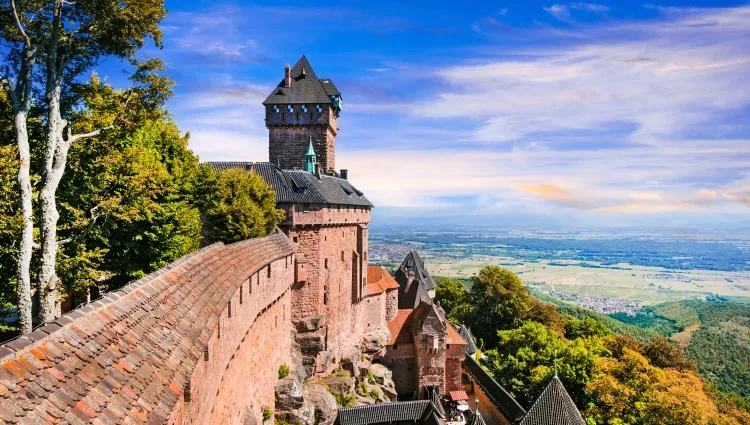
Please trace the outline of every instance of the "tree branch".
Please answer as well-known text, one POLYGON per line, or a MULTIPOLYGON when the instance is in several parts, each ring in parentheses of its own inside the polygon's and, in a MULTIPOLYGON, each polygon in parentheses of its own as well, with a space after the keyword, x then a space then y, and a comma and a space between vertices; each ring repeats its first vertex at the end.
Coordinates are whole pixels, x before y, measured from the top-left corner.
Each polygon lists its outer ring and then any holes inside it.
POLYGON ((79 140, 87 138, 94 137, 100 135, 102 131, 105 131, 114 127, 114 125, 109 125, 111 126, 104 127, 88 133, 73 135, 70 126, 68 126, 68 138, 67 143, 71 144, 79 140))
POLYGON ((15 0, 11 0, 11 6, 14 18, 17 26, 19 30, 23 36, 26 40, 26 45, 31 48, 31 41, 27 34, 26 33, 20 21, 16 8, 15 4, 15 0))

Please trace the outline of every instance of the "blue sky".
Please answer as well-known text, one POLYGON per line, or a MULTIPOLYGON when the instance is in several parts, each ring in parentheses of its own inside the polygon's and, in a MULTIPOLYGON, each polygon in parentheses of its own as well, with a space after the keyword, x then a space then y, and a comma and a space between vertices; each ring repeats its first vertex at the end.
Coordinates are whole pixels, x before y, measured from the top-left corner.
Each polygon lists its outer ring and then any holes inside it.
POLYGON ((318 76, 332 78, 344 97, 337 148, 337 167, 350 169, 350 180, 376 204, 376 219, 397 221, 404 218, 504 225, 710 227, 737 229, 750 225, 750 3, 717 1, 605 2, 402 2, 248 2, 166 0, 170 13, 163 23, 164 50, 145 49, 143 54, 163 57, 178 88, 169 106, 182 130, 191 132, 191 147, 204 160, 267 160, 267 135, 260 103, 283 76, 283 66, 306 54, 318 76))

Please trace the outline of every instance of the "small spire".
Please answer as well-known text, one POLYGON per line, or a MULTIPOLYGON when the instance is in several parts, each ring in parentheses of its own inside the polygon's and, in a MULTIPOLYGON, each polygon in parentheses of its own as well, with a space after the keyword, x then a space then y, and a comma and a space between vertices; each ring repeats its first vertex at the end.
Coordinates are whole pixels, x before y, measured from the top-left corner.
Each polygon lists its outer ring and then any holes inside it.
POLYGON ((308 150, 306 154, 306 165, 305 170, 310 173, 315 173, 316 166, 317 162, 316 156, 312 142, 312 138, 310 135, 309 140, 309 145, 308 150))
POLYGON ((557 362, 557 350, 555 350, 554 359, 554 377, 558 377, 557 362))

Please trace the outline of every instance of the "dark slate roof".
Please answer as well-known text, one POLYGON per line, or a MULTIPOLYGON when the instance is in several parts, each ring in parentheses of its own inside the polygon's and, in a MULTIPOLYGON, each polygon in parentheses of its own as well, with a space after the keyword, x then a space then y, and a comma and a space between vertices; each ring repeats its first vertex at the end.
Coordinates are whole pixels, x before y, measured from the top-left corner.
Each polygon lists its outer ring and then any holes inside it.
MULTIPOLYGON (((293 254, 295 248, 284 234, 277 232, 269 236, 226 245, 219 243, 207 247, 83 307, 68 313, 55 321, 0 347, 0 424, 83 423, 112 424, 166 423, 183 396, 183 390, 196 369, 203 367, 204 349, 215 332, 228 303, 250 276, 272 261, 293 254)), ((257 298, 249 302, 269 302, 280 294, 257 292, 257 298)))
POLYGON ((339 425, 368 425, 407 421, 418 424, 435 425, 442 423, 431 400, 418 400, 416 401, 410 401, 378 404, 339 409, 335 423, 339 425))
POLYGON ((267 162, 207 162, 214 170, 219 171, 231 168, 236 168, 256 172, 276 191, 277 203, 299 203, 347 205, 373 207, 372 203, 355 187, 347 180, 338 177, 322 174, 319 180, 314 174, 299 170, 283 170, 271 163, 267 162))
POLYGON ((398 309, 415 309, 423 302, 431 302, 431 300, 421 281, 414 279, 410 285, 408 285, 408 275, 401 269, 396 270, 396 279, 400 286, 398 296, 398 309))
POLYGON ((585 425, 586 423, 558 377, 554 376, 546 388, 534 404, 520 423, 520 425, 585 425))
POLYGON ((320 81, 324 88, 326 92, 329 96, 341 96, 341 94, 330 79, 320 79, 320 81))
POLYGON ((396 271, 396 279, 400 286, 399 291, 399 309, 414 309, 423 301, 431 300, 427 292, 428 291, 436 288, 436 284, 424 266, 424 263, 416 251, 411 251, 396 271), (409 285, 409 273, 414 272, 414 279, 409 285))
POLYGON ((469 421, 468 425, 486 425, 486 424, 478 409, 477 409, 472 417, 469 421))
POLYGON ((473 337, 469 329, 462 324, 460 328, 459 333, 466 343, 466 354, 472 355, 477 352, 477 348, 474 342, 473 337))
POLYGON ((321 82, 316 75, 304 54, 291 70, 291 74, 292 78, 291 87, 284 87, 285 83, 283 78, 263 103, 264 105, 283 104, 331 104, 332 102, 328 90, 340 95, 331 81, 327 79, 328 83, 321 82))
POLYGON ((400 269, 404 269, 406 271, 413 271, 417 279, 423 282, 425 289, 429 291, 436 288, 436 284, 424 265, 424 261, 420 257, 417 251, 411 251, 406 257, 400 266, 400 269))
POLYGON ((526 413, 522 406, 498 383, 490 376, 486 370, 481 367, 473 357, 467 354, 464 363, 464 368, 475 380, 493 404, 505 417, 511 423, 517 423, 526 413))

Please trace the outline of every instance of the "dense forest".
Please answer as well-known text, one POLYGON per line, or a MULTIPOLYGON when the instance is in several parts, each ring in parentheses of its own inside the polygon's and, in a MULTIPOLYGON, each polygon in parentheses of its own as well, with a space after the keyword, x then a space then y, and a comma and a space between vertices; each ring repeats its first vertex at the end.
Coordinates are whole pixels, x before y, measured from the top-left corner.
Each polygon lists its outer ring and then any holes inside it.
POLYGON ((556 371, 589 425, 703 424, 750 424, 750 403, 735 393, 720 391, 704 378, 697 365, 681 347, 655 331, 576 307, 560 307, 531 296, 518 277, 510 271, 496 266, 488 266, 473 278, 469 291, 464 283, 453 279, 438 279, 436 297, 451 321, 469 326, 481 351, 483 365, 525 408, 529 408, 556 371))
POLYGON ((750 401, 750 306, 726 302, 710 302, 695 300, 686 301, 667 303, 642 309, 635 317, 617 313, 612 316, 622 322, 637 326, 643 329, 653 330, 673 339, 684 348, 688 356, 697 361, 700 372, 721 391, 736 392, 750 401))
POLYGON ((137 0, 126 2, 16 2, 0 0, 0 55, 4 66, 0 81, 0 283, 0 341, 54 319, 63 312, 148 273, 204 245, 218 241, 230 242, 266 234, 274 229, 283 212, 275 208, 275 193, 258 175, 232 170, 215 173, 210 167, 200 165, 198 157, 188 148, 189 135, 180 131, 166 107, 175 83, 166 77, 160 59, 139 57, 140 48, 149 40, 160 47, 160 23, 166 13, 163 1, 137 0), (121 64, 130 81, 126 87, 114 87, 92 69, 107 58, 121 64))

